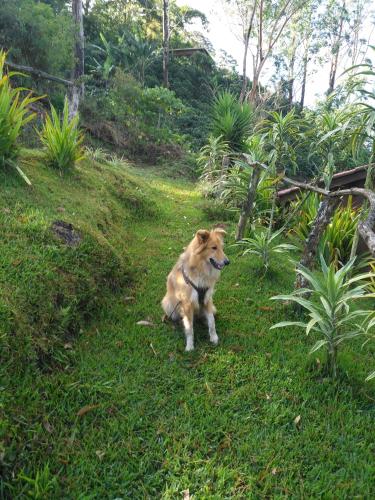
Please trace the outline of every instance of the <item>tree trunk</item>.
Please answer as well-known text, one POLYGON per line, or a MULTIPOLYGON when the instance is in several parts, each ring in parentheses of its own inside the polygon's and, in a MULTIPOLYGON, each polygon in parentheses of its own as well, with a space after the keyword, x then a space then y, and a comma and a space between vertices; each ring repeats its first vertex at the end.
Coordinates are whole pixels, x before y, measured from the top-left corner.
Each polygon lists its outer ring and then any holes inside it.
POLYGON ((333 345, 329 345, 328 349, 327 350, 327 366, 329 375, 334 379, 336 378, 337 372, 337 346, 333 345))
POLYGON ((277 205, 278 189, 278 185, 277 183, 274 187, 274 191, 272 196, 272 200, 270 218, 268 228, 268 238, 270 238, 272 234, 276 209, 277 205))
POLYGON ((74 26, 74 35, 75 39, 74 52, 74 65, 72 75, 73 86, 71 88, 70 98, 69 115, 71 118, 77 115, 79 106, 80 99, 84 97, 84 84, 83 80, 84 72, 84 40, 83 17, 83 7, 82 0, 72 0, 72 10, 74 26))
POLYGON ((249 96, 249 102, 255 105, 257 102, 258 98, 259 82, 259 78, 261 70, 258 69, 254 75, 253 78, 251 90, 249 96))
POLYGON ((249 184, 247 195, 247 197, 244 203, 240 216, 236 231, 236 235, 235 237, 236 241, 240 241, 244 236, 245 231, 248 220, 252 216, 258 183, 260 178, 260 169, 257 165, 253 166, 253 170, 249 184))
MULTIPOLYGON (((373 191, 374 187, 374 167, 373 162, 375 155, 375 138, 372 145, 372 151, 367 169, 365 182, 364 187, 369 190, 373 191)), ((357 254, 358 247, 359 241, 359 229, 358 225, 357 225, 353 239, 350 256, 350 259, 354 258, 357 254)), ((368 207, 368 200, 364 200, 362 206, 361 217, 365 213, 368 207)))
POLYGON ((247 58, 249 42, 249 37, 245 37, 244 48, 243 65, 242 82, 242 86, 240 96, 240 103, 243 103, 245 99, 247 86, 247 58))
POLYGON ((336 39, 331 50, 332 50, 332 55, 330 71, 329 78, 329 85, 327 95, 329 95, 334 92, 338 63, 339 55, 341 47, 342 41, 342 34, 344 25, 344 21, 346 12, 346 0, 344 0, 342 6, 341 14, 340 18, 339 31, 336 39))
MULTIPOLYGON (((321 202, 311 231, 306 241, 301 259, 299 264, 310 269, 312 268, 316 258, 320 240, 326 228, 330 222, 339 202, 339 198, 332 198, 326 197, 321 202)), ((304 277, 298 273, 295 285, 295 289, 306 287, 307 283, 304 277)))
POLYGON ((293 104, 294 86, 295 77, 294 75, 294 71, 296 55, 296 38, 294 34, 292 41, 292 51, 289 68, 288 89, 288 103, 289 109, 291 109, 293 104))
POLYGON ((304 107, 305 94, 306 90, 307 75, 308 57, 305 53, 305 56, 303 62, 303 73, 301 91, 300 106, 302 111, 304 107))
POLYGON ((243 103, 245 99, 247 87, 247 58, 250 38, 253 26, 253 23, 256 11, 257 5, 257 0, 255 0, 254 3, 252 12, 248 27, 246 32, 244 35, 244 50, 243 63, 242 86, 240 96, 240 102, 243 103))
POLYGON ((163 0, 163 85, 165 88, 169 88, 169 0, 163 0))

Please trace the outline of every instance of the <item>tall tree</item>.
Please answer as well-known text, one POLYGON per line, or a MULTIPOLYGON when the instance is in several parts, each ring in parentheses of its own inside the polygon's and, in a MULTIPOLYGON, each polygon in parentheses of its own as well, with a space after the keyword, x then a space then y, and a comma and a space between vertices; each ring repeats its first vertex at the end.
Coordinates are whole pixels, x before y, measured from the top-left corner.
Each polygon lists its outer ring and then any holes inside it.
POLYGON ((331 34, 332 40, 330 62, 329 83, 327 93, 329 95, 334 91, 336 79, 338 65, 340 52, 344 41, 344 34, 345 24, 348 19, 348 12, 346 6, 346 0, 342 0, 340 4, 334 1, 333 10, 333 14, 337 20, 333 25, 333 30, 331 34))
POLYGON ((246 96, 248 80, 247 75, 247 66, 249 47, 253 30, 255 17, 257 6, 259 0, 226 0, 225 3, 229 7, 230 15, 236 19, 236 26, 238 23, 241 33, 241 40, 243 44, 242 73, 242 83, 240 97, 240 102, 243 102, 246 96))
POLYGON ((169 0, 163 0, 163 84, 165 88, 169 88, 169 41, 170 37, 169 26, 169 0))
POLYGON ((271 55, 280 39, 282 34, 294 16, 303 6, 304 2, 301 0, 278 0, 276 3, 269 0, 259 0, 257 4, 255 19, 256 34, 255 51, 253 55, 253 74, 252 87, 248 98, 252 102, 256 102, 259 93, 260 77, 264 68, 265 64, 271 55))
POLYGON ((72 0, 72 11, 74 27, 74 64, 72 74, 73 85, 71 89, 70 98, 69 114, 71 118, 75 116, 78 113, 79 103, 84 94, 84 84, 83 80, 84 72, 84 39, 83 16, 83 5, 82 0, 72 0))

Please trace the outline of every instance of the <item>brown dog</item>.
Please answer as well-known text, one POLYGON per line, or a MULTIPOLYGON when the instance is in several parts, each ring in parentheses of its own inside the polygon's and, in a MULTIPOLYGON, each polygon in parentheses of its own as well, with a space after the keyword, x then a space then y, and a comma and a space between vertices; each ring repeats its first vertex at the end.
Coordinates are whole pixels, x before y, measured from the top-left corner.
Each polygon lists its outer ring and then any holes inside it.
POLYGON ((193 323, 194 315, 202 313, 206 318, 208 325, 210 341, 216 345, 219 341, 216 331, 214 315, 216 311, 212 299, 215 285, 220 275, 220 271, 230 263, 223 250, 225 230, 218 228, 210 231, 206 230, 199 230, 184 252, 180 256, 177 262, 168 276, 167 281, 167 292, 162 301, 162 306, 167 317, 175 321, 182 319, 186 337, 186 351, 194 350, 194 340, 193 323))

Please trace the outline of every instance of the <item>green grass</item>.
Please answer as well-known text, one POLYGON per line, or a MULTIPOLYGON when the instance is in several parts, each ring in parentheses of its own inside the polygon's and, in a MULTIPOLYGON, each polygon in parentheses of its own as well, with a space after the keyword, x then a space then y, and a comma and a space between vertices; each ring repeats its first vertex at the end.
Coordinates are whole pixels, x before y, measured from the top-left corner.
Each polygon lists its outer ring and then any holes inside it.
MULTIPOLYGON (((28 191, 17 178, 1 177, 0 215, 8 236, 0 239, 10 257, 1 257, 1 302, 9 329, 18 319, 19 331, 7 336, 8 345, 15 348, 14 335, 21 349, 24 331, 32 343, 40 336, 30 329, 22 307, 34 314, 40 304, 28 303, 27 296, 50 294, 49 279, 75 301, 81 293, 77 272, 83 281, 92 279, 94 294, 85 288, 90 314, 78 308, 72 312, 81 326, 60 343, 54 344, 50 358, 38 360, 38 351, 25 349, 24 356, 33 351, 35 360, 22 365, 14 352, 7 351, 8 367, 1 375, 2 431, 0 454, 3 495, 23 499, 28 493, 35 498, 113 499, 118 498, 182 498, 182 491, 188 489, 192 498, 261 498, 265 497, 324 498, 371 498, 375 496, 374 427, 375 384, 363 382, 373 365, 373 347, 360 350, 360 342, 345 346, 339 357, 340 373, 336 384, 324 377, 321 359, 306 356, 315 340, 294 329, 269 332, 271 324, 294 316, 286 306, 270 303, 269 296, 290 291, 295 276, 286 260, 272 262, 269 274, 265 278, 254 257, 238 258, 233 247, 226 247, 232 263, 223 273, 216 292, 217 324, 220 346, 211 347, 205 326, 196 326, 196 351, 186 355, 182 329, 161 323, 160 301, 164 293, 166 276, 181 251, 196 230, 217 223, 202 210, 202 202, 193 185, 183 180, 164 179, 150 170, 114 165, 101 165, 85 160, 74 175, 61 177, 44 168, 36 155, 25 170, 35 185, 28 191), (70 220, 84 235, 85 252, 55 243, 47 228, 54 219, 70 220), (57 282, 53 271, 63 259, 70 273, 57 282), (113 282, 117 268, 121 279, 109 285, 103 277, 106 271, 113 282), (136 321, 150 319, 154 327, 138 326, 136 321), (93 405, 83 416, 76 415, 85 405, 93 405), (21 302, 12 298, 16 288, 21 302), (50 254, 45 247, 53 246, 50 254)), ((48 310, 61 330, 57 336, 64 336, 63 322, 48 310)), ((54 330, 49 323, 39 322, 49 335, 54 330)), ((234 229, 229 221, 230 244, 234 229)))

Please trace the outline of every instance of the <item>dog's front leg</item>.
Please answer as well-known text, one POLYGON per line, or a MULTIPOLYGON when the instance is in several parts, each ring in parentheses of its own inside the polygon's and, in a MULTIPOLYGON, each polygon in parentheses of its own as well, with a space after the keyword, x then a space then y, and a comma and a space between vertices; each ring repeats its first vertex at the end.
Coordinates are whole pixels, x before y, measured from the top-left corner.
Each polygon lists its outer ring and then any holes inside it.
POLYGON ((186 308, 184 311, 183 318, 182 318, 185 331, 186 341, 186 346, 185 351, 190 351, 194 350, 194 335, 193 324, 194 312, 192 308, 186 308))
POLYGON ((204 309, 204 313, 207 321, 209 332, 209 337, 211 342, 215 345, 217 345, 219 340, 216 330, 215 318, 214 316, 215 308, 211 299, 210 299, 206 305, 204 309))

